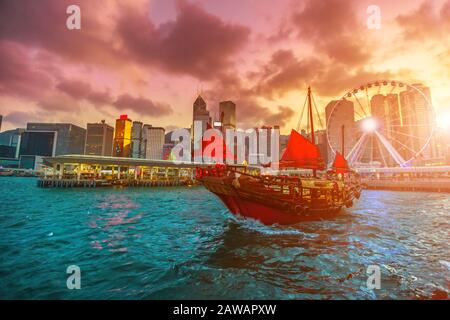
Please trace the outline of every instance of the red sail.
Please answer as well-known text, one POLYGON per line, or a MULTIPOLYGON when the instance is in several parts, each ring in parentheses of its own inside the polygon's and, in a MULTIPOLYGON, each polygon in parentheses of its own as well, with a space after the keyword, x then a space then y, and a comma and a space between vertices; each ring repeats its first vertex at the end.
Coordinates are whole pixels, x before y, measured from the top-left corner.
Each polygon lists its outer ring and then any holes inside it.
POLYGON ((325 169, 325 164, 321 156, 319 148, 296 131, 292 129, 288 142, 287 146, 280 161, 280 167, 289 168, 287 167, 295 168, 316 169, 321 170, 325 169))
POLYGON ((350 170, 348 165, 347 161, 341 153, 337 152, 336 153, 336 154, 334 162, 332 166, 332 169, 337 173, 345 173, 349 171, 350 170))

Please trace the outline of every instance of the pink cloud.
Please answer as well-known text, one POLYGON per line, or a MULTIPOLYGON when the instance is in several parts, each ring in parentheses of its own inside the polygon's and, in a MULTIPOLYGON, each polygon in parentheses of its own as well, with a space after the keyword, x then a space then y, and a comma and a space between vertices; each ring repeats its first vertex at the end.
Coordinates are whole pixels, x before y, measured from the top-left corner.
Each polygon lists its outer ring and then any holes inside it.
POLYGON ((150 21, 146 12, 130 8, 124 11, 118 23, 117 30, 121 37, 126 51, 132 56, 144 63, 157 65, 170 72, 188 74, 201 79, 213 79, 219 73, 227 69, 232 63, 232 55, 241 49, 248 38, 250 30, 242 26, 225 23, 216 16, 207 13, 197 6, 184 1, 177 1, 178 13, 176 19, 156 27, 150 21))
POLYGON ((127 109, 137 113, 141 115, 146 115, 156 117, 160 117, 172 114, 173 112, 172 108, 167 104, 156 102, 146 98, 140 97, 134 97, 128 94, 120 95, 114 103, 114 106, 118 109, 127 109))

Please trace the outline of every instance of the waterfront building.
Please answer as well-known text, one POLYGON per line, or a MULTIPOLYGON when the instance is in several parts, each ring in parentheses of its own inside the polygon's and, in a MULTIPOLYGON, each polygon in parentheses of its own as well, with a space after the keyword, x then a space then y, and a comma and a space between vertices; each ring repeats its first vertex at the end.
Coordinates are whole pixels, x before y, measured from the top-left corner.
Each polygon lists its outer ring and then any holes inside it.
POLYGON ((163 159, 163 147, 165 139, 165 129, 161 127, 146 126, 144 133, 145 134, 144 138, 146 142, 146 148, 145 153, 146 159, 161 160, 163 159))
POLYGON ((147 145, 147 141, 149 133, 149 132, 153 126, 149 124, 144 124, 142 128, 142 132, 141 149, 142 158, 146 159, 147 145))
POLYGON ((220 121, 223 132, 226 132, 226 129, 236 129, 236 106, 234 102, 230 101, 223 101, 219 103, 219 121, 220 121))
MULTIPOLYGON (((22 135, 20 144, 22 144, 25 132, 55 132, 56 145, 54 147, 55 150, 54 155, 75 154, 84 154, 86 137, 86 129, 80 127, 69 123, 28 123, 26 130, 22 135)), ((39 145, 38 137, 41 136, 35 133, 29 137, 37 140, 35 140, 39 145)), ((42 135, 44 141, 41 143, 46 144, 50 138, 45 135, 42 135)), ((40 155, 39 153, 34 155, 40 155)))
POLYGON ((25 130, 21 135, 19 151, 19 157, 26 156, 55 156, 57 151, 58 131, 41 131, 25 130))
MULTIPOLYGON (((326 127, 331 141, 338 141, 341 143, 332 147, 337 151, 341 151, 342 135, 342 126, 344 126, 344 145, 345 149, 344 151, 345 155, 348 155, 359 137, 357 137, 357 130, 355 130, 354 105, 352 101, 346 100, 335 100, 328 103, 326 107, 326 127), (333 119, 329 118, 333 116, 333 119)), ((329 146, 327 153, 331 161, 332 157, 332 152, 329 146)))
MULTIPOLYGON (((378 131, 391 143, 395 150, 400 150, 402 141, 404 139, 404 135, 400 127, 401 122, 400 115, 400 111, 399 98, 397 94, 386 94, 388 95, 377 94, 372 97, 370 103, 372 116, 374 117, 379 124, 378 131)), ((388 151, 380 143, 377 138, 376 141, 371 142, 371 148, 367 150, 371 154, 366 154, 365 157, 384 164, 386 166, 392 166, 396 165, 394 159, 388 155, 388 151)))
POLYGON ((18 154, 19 150, 18 147, 20 143, 21 135, 21 134, 26 130, 22 128, 18 128, 16 129, 8 130, 0 133, 0 145, 14 148, 14 150, 15 154, 14 154, 13 158, 18 158, 18 154))
POLYGON ((2 123, 3 117, 4 116, 0 115, 0 133, 1 131, 2 123))
POLYGON ((16 152, 16 148, 11 146, 1 145, 0 146, 0 158, 15 158, 16 152))
POLYGON ((44 165, 42 156, 30 155, 21 155, 19 159, 19 163, 18 168, 21 169, 29 169, 33 170, 40 171, 42 172, 44 165))
POLYGON ((89 155, 108 156, 112 156, 113 139, 114 133, 114 128, 104 122, 106 121, 102 119, 101 123, 88 123, 87 128, 85 148, 84 154, 89 155))
MULTIPOLYGON (((403 143, 405 147, 418 152, 426 142, 428 137, 432 134, 435 121, 433 114, 431 103, 431 95, 430 88, 420 84, 413 84, 412 87, 409 87, 404 91, 400 93, 400 100, 401 122, 404 132, 404 136, 403 143)), ((431 139, 429 147, 425 149, 421 156, 423 160, 431 159, 437 157, 435 139, 431 139)))
POLYGON ((131 157, 134 158, 144 158, 145 156, 144 149, 145 151, 145 146, 143 146, 143 123, 139 121, 133 121, 132 127, 131 144, 131 157))
POLYGON ((125 114, 119 117, 116 121, 113 152, 113 156, 118 157, 131 157, 131 140, 132 124, 132 120, 128 118, 129 117, 125 114))

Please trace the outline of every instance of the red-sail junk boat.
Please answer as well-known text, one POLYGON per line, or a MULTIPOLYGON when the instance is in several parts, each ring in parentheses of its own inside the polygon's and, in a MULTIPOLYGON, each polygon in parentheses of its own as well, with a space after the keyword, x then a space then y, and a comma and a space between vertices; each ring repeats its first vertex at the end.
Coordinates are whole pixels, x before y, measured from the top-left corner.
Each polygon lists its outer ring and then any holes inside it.
POLYGON ((342 154, 338 152, 331 168, 327 171, 319 149, 314 142, 314 135, 313 118, 311 102, 311 91, 308 87, 308 105, 311 128, 311 142, 296 131, 292 130, 286 149, 279 163, 280 171, 276 174, 262 175, 259 170, 251 167, 241 166, 230 166, 222 164, 213 165, 206 168, 197 168, 197 179, 210 191, 219 197, 226 206, 233 214, 258 220, 265 224, 292 224, 304 221, 325 219, 333 217, 339 213, 343 207, 352 207, 354 198, 359 198, 361 191, 361 184, 358 174, 351 170, 342 154), (312 174, 306 175, 297 169, 312 169, 312 174))

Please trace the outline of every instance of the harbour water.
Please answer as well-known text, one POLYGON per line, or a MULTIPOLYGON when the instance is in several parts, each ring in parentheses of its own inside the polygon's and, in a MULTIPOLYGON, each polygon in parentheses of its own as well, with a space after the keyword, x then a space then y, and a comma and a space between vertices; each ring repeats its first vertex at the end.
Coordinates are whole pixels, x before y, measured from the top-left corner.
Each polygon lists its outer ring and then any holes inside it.
POLYGON ((360 200, 334 220, 303 223, 295 226, 265 226, 258 223, 233 217, 214 196, 201 187, 132 188, 116 189, 38 189, 34 178, 0 177, 0 298, 41 299, 290 299, 404 299, 448 297, 450 290, 450 194, 376 191, 364 191, 360 200), (77 264, 81 270, 81 290, 68 290, 66 267, 77 264), (379 266, 381 274, 381 289, 367 289, 367 268, 371 265, 379 266))

